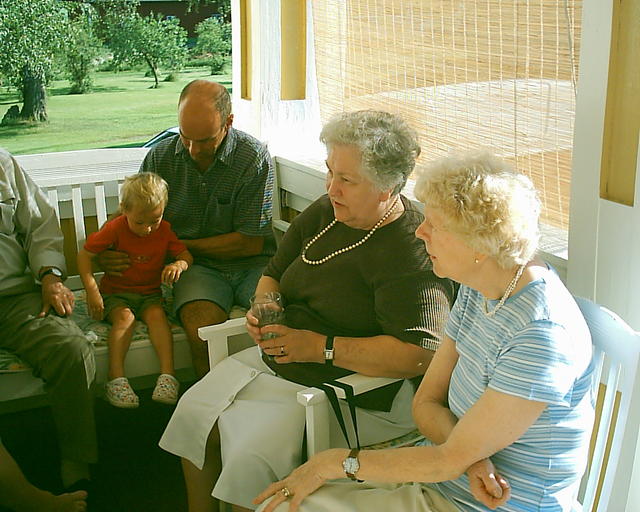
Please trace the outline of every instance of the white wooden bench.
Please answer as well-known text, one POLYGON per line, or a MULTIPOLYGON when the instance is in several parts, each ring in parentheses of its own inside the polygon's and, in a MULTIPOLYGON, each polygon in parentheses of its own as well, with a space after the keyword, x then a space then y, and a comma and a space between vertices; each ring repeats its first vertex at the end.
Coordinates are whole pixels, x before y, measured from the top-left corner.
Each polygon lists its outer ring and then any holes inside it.
MULTIPOLYGON (((105 322, 93 322, 85 315, 79 314, 84 307, 81 281, 76 274, 76 257, 88 234, 96 230, 118 206, 119 189, 125 177, 137 172, 148 149, 142 148, 77 151, 23 156, 16 157, 21 165, 48 196, 58 215, 65 238, 65 252, 70 278, 65 282, 72 290, 76 290, 79 301, 74 318, 93 341, 96 337, 100 340, 95 346, 96 368, 96 383, 101 384, 107 380, 108 354, 104 340, 109 327, 105 322)), ((273 197, 273 223, 277 239, 288 228, 291 211, 301 211, 325 192, 325 173, 315 169, 319 164, 310 166, 275 157, 276 178, 273 197)), ((127 356, 124 370, 136 387, 151 386, 159 369, 157 358, 149 341, 145 336, 146 329, 143 325, 138 330, 127 356)), ((21 408, 20 399, 43 395, 43 381, 32 376, 28 368, 17 367, 18 371, 4 372, 0 370, 0 412, 21 408)), ((174 357, 178 376, 192 377, 190 353, 184 332, 177 327, 174 331, 174 357)))
MULTIPOLYGON (((128 149, 107 149, 20 156, 16 159, 48 196, 58 215, 65 238, 64 250, 70 277, 65 284, 76 292, 77 304, 73 317, 82 328, 90 341, 94 342, 96 363, 96 383, 101 384, 107 380, 108 357, 105 337, 109 327, 105 322, 93 322, 86 314, 82 315, 83 301, 82 283, 77 275, 76 258, 78 250, 83 246, 87 234, 96 230, 118 206, 119 189, 126 176, 136 173, 148 149, 140 148, 128 149)), ((15 400, 44 394, 43 381, 32 376, 28 368, 23 368, 17 360, 12 371, 6 370, 0 373, 0 412, 21 408, 15 400)), ((154 351, 146 335, 146 328, 141 323, 137 329, 125 363, 126 374, 133 379, 140 377, 150 377, 147 385, 152 385, 152 377, 159 373, 159 365, 154 351)), ((174 355, 176 370, 180 378, 192 375, 190 353, 186 337, 181 328, 174 327, 174 355)))

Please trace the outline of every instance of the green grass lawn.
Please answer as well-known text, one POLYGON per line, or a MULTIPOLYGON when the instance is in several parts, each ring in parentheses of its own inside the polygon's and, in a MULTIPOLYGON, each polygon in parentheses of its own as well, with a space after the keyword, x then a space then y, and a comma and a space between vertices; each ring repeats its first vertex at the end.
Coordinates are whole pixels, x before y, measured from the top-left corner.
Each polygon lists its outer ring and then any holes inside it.
MULTIPOLYGON (((0 146, 17 155, 72 150, 140 145, 165 128, 177 125, 177 101, 181 90, 187 82, 197 78, 204 78, 218 81, 231 89, 231 75, 211 75, 208 67, 201 67, 184 70, 176 82, 160 82, 159 89, 152 89, 153 79, 144 76, 144 71, 108 72, 94 72, 94 87, 92 93, 81 95, 69 95, 69 82, 65 80, 54 81, 47 91, 47 109, 49 121, 38 125, 0 126, 0 146)), ((0 120, 9 107, 17 103, 21 109, 20 99, 14 90, 0 89, 0 120)))

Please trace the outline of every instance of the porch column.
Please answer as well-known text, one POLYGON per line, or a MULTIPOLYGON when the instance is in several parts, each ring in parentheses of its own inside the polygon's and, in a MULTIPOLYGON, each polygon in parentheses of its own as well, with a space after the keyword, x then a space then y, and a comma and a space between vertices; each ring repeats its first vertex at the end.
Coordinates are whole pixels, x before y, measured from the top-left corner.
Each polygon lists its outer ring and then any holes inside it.
POLYGON ((267 143, 272 154, 297 159, 317 158, 323 151, 317 139, 320 127, 319 105, 315 73, 312 13, 311 0, 244 0, 232 0, 233 56, 233 95, 234 125, 267 143), (285 56, 285 70, 282 69, 282 44, 283 32, 285 38, 305 38, 292 44, 290 40, 283 43, 288 46, 285 56), (297 4, 304 1, 304 8, 297 4))
POLYGON ((617 313, 636 330, 640 330, 640 186, 638 157, 640 114, 640 37, 636 24, 640 16, 640 0, 611 1, 584 0, 583 7, 582 43, 575 126, 569 239, 568 284, 572 292, 595 300, 617 313))
MULTIPOLYGON (((637 30, 637 21, 640 17, 640 0, 584 0, 583 5, 582 39, 574 138, 567 282, 570 290, 575 294, 590 298, 614 311, 636 330, 640 330, 640 194, 639 163, 640 73, 637 64, 640 60, 640 35, 637 30)), ((626 496, 614 496, 610 509, 631 512, 640 510, 640 438, 632 467, 618 468, 624 477, 630 475, 630 487, 626 496)))

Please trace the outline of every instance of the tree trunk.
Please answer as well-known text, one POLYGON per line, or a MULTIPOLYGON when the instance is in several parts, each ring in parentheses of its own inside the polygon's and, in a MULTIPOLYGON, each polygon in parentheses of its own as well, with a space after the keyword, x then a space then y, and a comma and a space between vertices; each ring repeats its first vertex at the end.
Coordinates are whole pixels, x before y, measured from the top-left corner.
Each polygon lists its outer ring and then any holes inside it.
POLYGON ((158 88, 159 86, 158 72, 157 68, 153 67, 152 69, 155 83, 154 88, 158 88))
POLYGON ((154 61, 147 56, 145 56, 145 59, 151 70, 154 78, 155 84, 152 88, 158 88, 159 86, 159 81, 157 71, 158 71, 154 61))
POLYGON ((26 67, 23 74, 23 84, 22 88, 23 98, 23 107, 20 114, 21 119, 30 120, 41 122, 47 121, 46 102, 46 94, 43 77, 37 75, 26 67))

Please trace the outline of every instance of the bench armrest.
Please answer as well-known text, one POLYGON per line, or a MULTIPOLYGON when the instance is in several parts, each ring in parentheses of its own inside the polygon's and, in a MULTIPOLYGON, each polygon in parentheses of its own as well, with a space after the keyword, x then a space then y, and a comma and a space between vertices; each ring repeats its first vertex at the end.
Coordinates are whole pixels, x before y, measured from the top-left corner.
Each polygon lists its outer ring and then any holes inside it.
MULTIPOLYGON (((336 379, 339 382, 351 385, 355 396, 393 383, 403 379, 396 378, 378 377, 367 376, 359 373, 355 373, 347 376, 336 379)), ((334 387, 336 390, 336 394, 339 398, 346 399, 345 394, 343 389, 338 387, 334 387)))
MULTIPOLYGON (((300 404, 305 407, 306 422, 307 452, 309 457, 315 453, 329 448, 329 426, 331 409, 325 393, 317 388, 311 387, 297 392, 297 399, 300 404)), ((230 347, 230 338, 243 334, 248 337, 244 317, 229 320, 221 324, 203 327, 198 330, 200 338, 208 343, 210 367, 214 366, 234 351, 230 347)), ((353 374, 338 379, 339 381, 350 384, 353 388, 356 395, 390 384, 401 379, 378 377, 372 377, 359 374, 353 374)), ((338 397, 345 399, 344 390, 340 388, 335 388, 338 397)))
MULTIPOLYGON (((313 386, 297 392, 298 403, 305 407, 306 427, 307 455, 309 457, 316 453, 330 448, 329 434, 331 409, 325 392, 313 386)), ((401 379, 380 377, 371 377, 356 373, 337 379, 338 381, 350 384, 353 388, 355 396, 395 382, 401 379)), ((339 398, 345 399, 344 389, 338 387, 334 387, 339 398)))
POLYGON ((208 344, 209 362, 211 368, 234 352, 229 350, 229 339, 234 336, 248 333, 246 332, 245 317, 228 320, 221 324, 202 327, 198 329, 198 335, 208 344))

